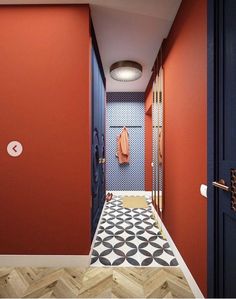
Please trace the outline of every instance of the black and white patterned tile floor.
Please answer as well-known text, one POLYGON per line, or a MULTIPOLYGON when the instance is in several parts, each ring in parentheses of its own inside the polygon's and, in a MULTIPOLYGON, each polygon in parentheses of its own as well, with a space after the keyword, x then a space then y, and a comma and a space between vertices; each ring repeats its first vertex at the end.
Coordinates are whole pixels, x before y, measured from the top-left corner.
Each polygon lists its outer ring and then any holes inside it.
POLYGON ((124 267, 131 266, 151 266, 155 267, 162 266, 178 266, 178 263, 167 241, 163 238, 161 233, 155 224, 155 220, 151 218, 152 212, 151 200, 147 197, 148 208, 134 208, 132 209, 124 208, 122 202, 122 196, 113 196, 113 199, 105 205, 98 230, 91 257, 91 266, 120 266, 124 267))

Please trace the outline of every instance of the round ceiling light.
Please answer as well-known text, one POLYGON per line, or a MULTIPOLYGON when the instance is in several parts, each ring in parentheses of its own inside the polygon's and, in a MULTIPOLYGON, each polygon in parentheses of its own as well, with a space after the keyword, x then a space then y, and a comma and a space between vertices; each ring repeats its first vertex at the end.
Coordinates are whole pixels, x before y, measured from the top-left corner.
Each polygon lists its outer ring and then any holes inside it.
POLYGON ((110 70, 110 74, 113 79, 119 81, 125 82, 134 81, 138 79, 142 76, 142 67, 139 63, 132 61, 120 61, 111 65, 110 70))

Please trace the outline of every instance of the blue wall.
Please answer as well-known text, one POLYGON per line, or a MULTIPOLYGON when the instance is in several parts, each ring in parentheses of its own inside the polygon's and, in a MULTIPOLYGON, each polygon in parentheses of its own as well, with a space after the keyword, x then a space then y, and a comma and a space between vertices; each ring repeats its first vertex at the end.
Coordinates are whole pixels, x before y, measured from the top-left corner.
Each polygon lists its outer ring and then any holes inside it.
POLYGON ((145 153, 144 137, 145 127, 145 112, 144 101, 145 97, 144 93, 138 92, 112 92, 107 93, 106 130, 106 157, 107 161, 106 166, 106 190, 145 190, 145 169, 144 165, 145 153), (123 126, 141 126, 141 128, 127 128, 129 133, 130 151, 130 163, 128 164, 120 165, 115 155, 116 153, 116 136, 120 134, 123 126), (112 128, 109 126, 121 126, 121 128, 112 128))

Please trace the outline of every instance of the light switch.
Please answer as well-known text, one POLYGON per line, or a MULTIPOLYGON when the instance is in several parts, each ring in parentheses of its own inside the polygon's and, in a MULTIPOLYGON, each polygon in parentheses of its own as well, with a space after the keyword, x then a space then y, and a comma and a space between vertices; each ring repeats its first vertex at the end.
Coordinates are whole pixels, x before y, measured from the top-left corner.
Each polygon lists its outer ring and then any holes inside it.
POLYGON ((200 189, 200 194, 205 197, 207 198, 207 185, 203 184, 201 184, 200 189))

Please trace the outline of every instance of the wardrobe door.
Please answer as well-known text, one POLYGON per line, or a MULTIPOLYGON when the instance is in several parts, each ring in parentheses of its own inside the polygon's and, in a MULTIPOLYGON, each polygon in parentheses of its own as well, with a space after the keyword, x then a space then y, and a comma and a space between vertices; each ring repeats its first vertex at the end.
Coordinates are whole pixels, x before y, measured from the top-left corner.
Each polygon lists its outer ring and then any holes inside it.
POLYGON ((105 197, 105 123, 104 125, 105 117, 105 91, 99 67, 97 62, 96 55, 94 50, 92 50, 92 204, 91 219, 92 239, 96 230, 103 206, 105 197))

